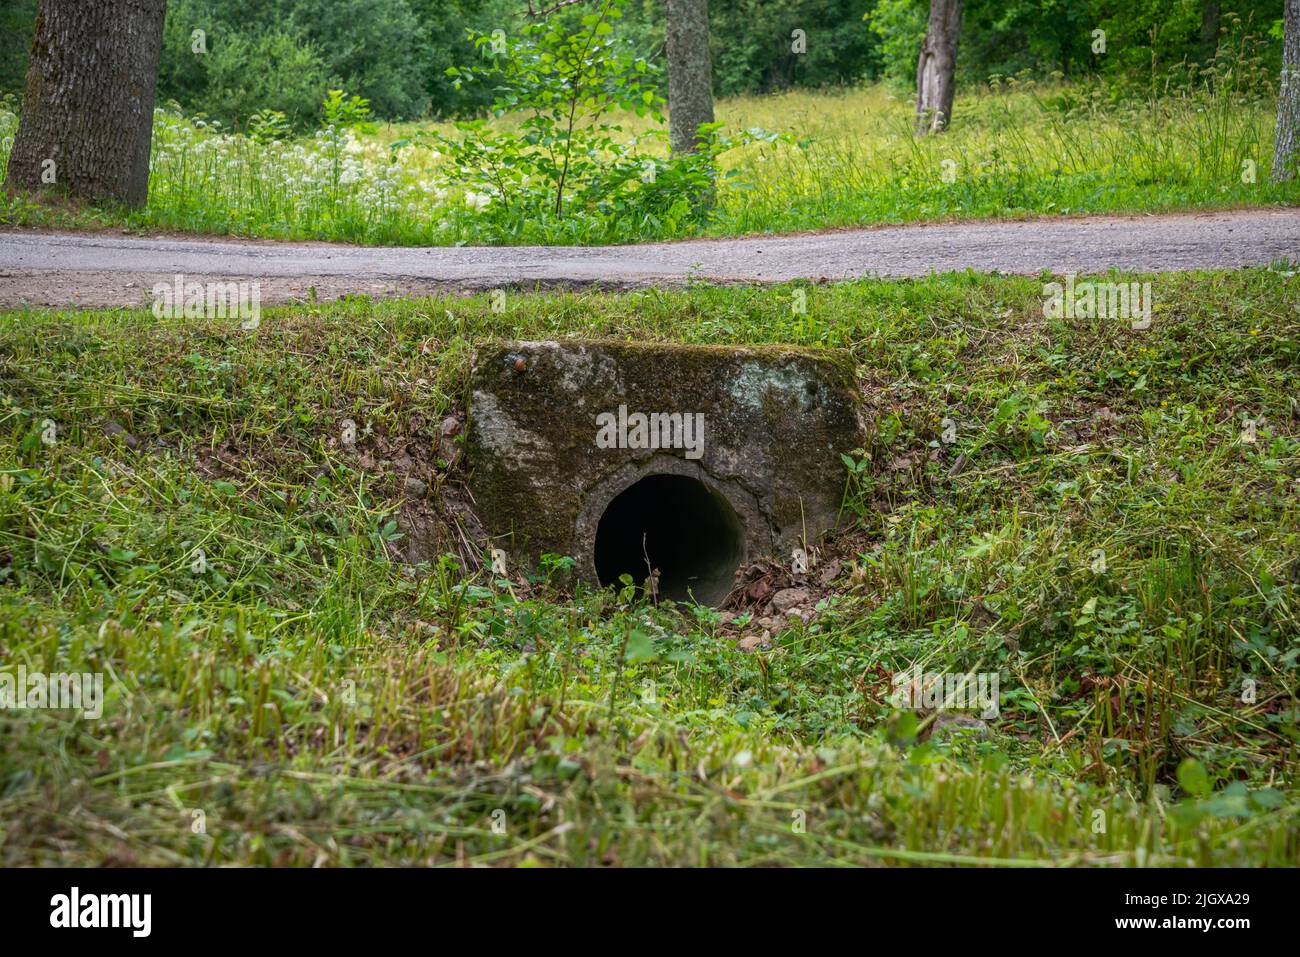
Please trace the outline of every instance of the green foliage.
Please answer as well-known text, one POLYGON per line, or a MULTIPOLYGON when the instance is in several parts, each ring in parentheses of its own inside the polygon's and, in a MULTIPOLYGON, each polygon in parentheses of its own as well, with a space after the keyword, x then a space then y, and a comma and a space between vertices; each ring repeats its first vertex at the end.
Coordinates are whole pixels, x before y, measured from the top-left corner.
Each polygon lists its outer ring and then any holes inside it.
POLYGON ((880 38, 883 76, 895 82, 909 85, 914 84, 920 47, 926 33, 929 4, 924 0, 878 0, 863 18, 872 32, 880 38))
MULTIPOLYGON (((1222 2, 1219 37, 1208 46, 1201 41, 1204 0, 1140 0, 1120 6, 1105 0, 968 0, 964 8, 958 55, 958 74, 965 82, 982 84, 998 77, 1100 76, 1146 95, 1199 84, 1200 71, 1220 50, 1223 68, 1230 58, 1235 68, 1245 61, 1240 48, 1245 37, 1255 38, 1248 56, 1261 55, 1261 62, 1251 68, 1276 80, 1278 45, 1268 30, 1281 8, 1280 0, 1245 0, 1222 2), (1098 29, 1104 33, 1104 49, 1093 50, 1098 29)), ((909 87, 914 84, 918 53, 925 33, 929 4, 924 0, 874 0, 864 18, 871 32, 879 38, 883 76, 909 87)))
POLYGON ((327 75, 323 63, 313 48, 294 34, 277 30, 263 33, 233 34, 224 42, 215 42, 203 59, 206 84, 196 103, 198 111, 229 125, 240 125, 259 110, 270 109, 284 114, 292 125, 299 128, 310 127, 316 122, 327 75))
MULTIPOLYGON (((863 28, 861 20, 863 5, 871 6, 873 0, 734 0, 709 4, 714 90, 720 96, 773 92, 795 87, 817 87, 848 84, 879 75, 879 37, 863 28), (806 50, 795 52, 795 30, 803 30, 806 50)), ((620 31, 648 47, 661 48, 664 41, 664 7, 661 0, 633 0, 620 31)))
POLYGON ((1300 640, 1300 433, 1293 400, 1300 389, 1300 279, 1277 270, 1105 277, 1153 282, 1161 309, 1145 332, 1113 320, 1044 320, 1042 278, 961 274, 808 286, 808 339, 791 331, 789 284, 513 295, 504 314, 484 294, 267 308, 256 331, 229 319, 158 320, 147 310, 9 312, 0 323, 0 668, 104 673, 107 698, 99 721, 55 711, 0 711, 1 864, 195 864, 707 864, 1296 865, 1300 849, 1296 687, 1300 640), (851 507, 809 578, 818 601, 810 620, 760 621, 763 610, 652 606, 638 588, 575 588, 572 557, 549 556, 531 578, 488 572, 462 514, 464 469, 435 453, 444 417, 463 408, 472 351, 488 338, 612 337, 722 344, 816 341, 821 329, 851 353, 870 404, 868 450, 847 450, 851 507), (997 672, 1001 710, 973 742, 943 736, 931 718, 890 702, 890 675, 918 663, 930 672, 997 672), (416 508, 403 486, 411 472, 430 490, 416 508), (1243 414, 1259 416, 1258 442, 1240 441, 1243 414), (193 834, 187 809, 206 808, 209 833, 193 834), (771 646, 743 653, 736 640, 766 632, 771 646), (345 418, 358 424, 354 449, 339 442, 345 418), (491 833, 492 810, 506 810, 508 835, 491 833), (806 810, 806 832, 791 833, 791 809, 806 810), (940 441, 943 417, 958 422, 954 441, 940 441), (40 437, 45 419, 58 424, 53 445, 40 437))
POLYGON ((519 0, 408 0, 421 25, 421 40, 419 46, 420 66, 424 91, 432 116, 445 117, 482 115, 490 108, 492 91, 485 87, 458 85, 448 69, 464 63, 478 55, 471 37, 501 30, 509 37, 516 35, 525 22, 526 5, 519 0))
POLYGON ((420 52, 424 36, 422 25, 406 0, 293 0, 285 5, 287 15, 286 26, 304 37, 321 56, 330 84, 343 87, 368 100, 377 114, 386 118, 414 118, 423 114, 427 106, 420 52))
POLYGON ((174 0, 168 5, 159 80, 159 102, 175 100, 191 113, 202 113, 229 126, 242 127, 259 108, 283 112, 297 129, 310 128, 320 119, 320 105, 330 85, 345 87, 368 99, 386 117, 419 116, 427 104, 418 56, 423 28, 405 0, 174 0), (195 44, 195 30, 203 30, 202 44, 195 44))
POLYGON ((21 93, 25 87, 28 62, 37 0, 7 0, 0 8, 0 93, 10 92, 21 93))
MULTIPOLYGON (((169 0, 160 73, 159 102, 178 101, 187 112, 205 114, 229 126, 241 126, 256 108, 281 109, 301 128, 316 118, 311 114, 329 85, 353 90, 370 100, 378 117, 388 119, 481 115, 492 105, 493 92, 483 85, 456 85, 446 70, 466 62, 474 50, 466 34, 519 36, 529 19, 522 0, 169 0), (195 54, 191 48, 192 30, 205 29, 209 54, 195 54)), ((1203 0, 1140 0, 1119 6, 1109 0, 967 0, 962 24, 958 70, 965 83, 982 84, 999 77, 1100 77, 1133 96, 1197 84, 1218 49, 1221 73, 1258 56, 1252 70, 1268 77, 1275 93, 1281 36, 1282 0, 1223 0, 1218 43, 1201 42, 1203 0), (1093 31, 1105 30, 1106 52, 1093 52, 1093 31), (1247 56, 1240 52, 1244 36, 1259 40, 1247 56)), ((910 88, 927 17, 928 0, 732 0, 710 8, 715 93, 724 96, 846 84, 883 78, 910 88), (793 31, 804 31, 807 52, 793 50, 793 31)), ((22 89, 36 0, 11 0, 0 13, 0 91, 22 89)), ((664 35, 662 0, 628 0, 625 17, 613 24, 616 35, 661 65, 664 35)))
POLYGON ((327 126, 342 129, 356 128, 364 132, 373 132, 373 127, 368 123, 373 113, 368 100, 356 94, 349 95, 340 89, 330 89, 321 107, 327 126))
POLYGON ((662 144, 665 132, 659 127, 632 137, 613 118, 615 113, 647 119, 661 128, 663 99, 658 91, 659 68, 614 29, 623 14, 623 0, 601 0, 588 8, 575 8, 526 25, 515 38, 501 32, 473 36, 482 63, 448 68, 458 87, 490 87, 493 92, 492 111, 497 117, 522 116, 515 126, 490 126, 482 120, 460 122, 457 137, 434 131, 425 135, 446 154, 446 173, 463 194, 473 216, 498 235, 520 236, 569 219, 629 220, 687 229, 699 224, 707 214, 719 154, 733 145, 712 126, 706 147, 693 155, 666 159, 640 148, 644 142, 662 144))
MULTIPOLYGON (((1042 77, 1057 72, 1066 76, 1092 72, 1115 61, 1107 59, 1112 51, 1108 43, 1106 55, 1094 55, 1091 51, 1093 31, 1105 25, 1099 21, 1104 9, 1114 5, 1074 0, 973 0, 967 7, 963 20, 959 65, 963 76, 973 82, 983 82, 995 76, 1036 75, 1042 77)), ((1132 36, 1124 36, 1115 40, 1124 49, 1132 47, 1132 36)))
POLYGON ((731 3, 711 4, 709 11, 716 93, 723 96, 781 90, 793 87, 815 87, 848 84, 878 75, 881 66, 878 36, 862 28, 861 18, 864 0, 739 0, 731 3), (802 30, 806 50, 795 51, 795 30, 802 30))
MULTIPOLYGON (((963 96, 963 120, 942 137, 914 138, 910 103, 881 87, 728 101, 719 105, 720 128, 703 153, 671 161, 655 116, 618 112, 600 120, 622 128, 606 153, 580 154, 581 131, 573 138, 577 166, 589 170, 588 189, 577 196, 570 176, 561 217, 555 217, 551 157, 541 156, 542 172, 514 193, 516 153, 534 149, 524 138, 522 111, 484 122, 478 132, 433 124, 324 130, 310 136, 263 133, 246 137, 167 108, 156 114, 150 205, 132 213, 36 204, 19 195, 0 208, 0 222, 87 228, 109 225, 383 244, 525 243, 598 244, 956 218, 1220 208, 1298 202, 1300 183, 1276 184, 1242 177, 1251 162, 1264 171, 1271 161, 1275 116, 1272 104, 1224 82, 1147 101, 1119 96, 1096 84, 1020 84, 1011 78, 995 90, 970 91, 963 96), (710 192, 712 206, 683 199, 710 192)), ((0 99, 0 164, 6 162, 17 120, 0 99)))
POLYGON ((250 117, 247 127, 247 134, 253 141, 264 144, 287 140, 292 132, 290 122, 284 113, 268 109, 260 109, 250 117))

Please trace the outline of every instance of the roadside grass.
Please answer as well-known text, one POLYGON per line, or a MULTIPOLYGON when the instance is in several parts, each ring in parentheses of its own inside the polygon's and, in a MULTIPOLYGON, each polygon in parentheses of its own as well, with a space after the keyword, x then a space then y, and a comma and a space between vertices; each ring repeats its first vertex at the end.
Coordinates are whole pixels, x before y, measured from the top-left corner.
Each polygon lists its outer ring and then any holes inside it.
POLYGON ((509 295, 503 314, 484 296, 383 302, 355 299, 266 310, 255 332, 232 320, 156 320, 146 311, 6 313, 0 321, 0 663, 4 671, 104 672, 108 695, 100 721, 51 710, 0 710, 0 864, 661 864, 1300 865, 1296 660, 1300 653, 1300 279, 1265 269, 1150 277, 1159 309, 1146 332, 1119 321, 1044 319, 1040 280, 953 273, 915 281, 804 285, 808 314, 791 311, 796 286, 509 295), (845 524, 814 571, 831 575, 811 621, 788 620, 754 653, 735 646, 760 628, 755 612, 649 606, 639 593, 574 589, 559 562, 509 580, 491 575, 463 511, 465 464, 438 444, 444 418, 461 413, 474 344, 495 337, 607 336, 708 343, 788 342, 852 350, 871 415, 872 440, 846 464, 845 524), (892 706, 890 675, 917 665, 928 671, 998 672, 1002 710, 985 731, 933 731, 932 718, 892 706), (347 418, 358 426, 354 449, 339 441, 347 418))
MULTIPOLYGON (((723 100, 716 109, 725 132, 733 136, 755 127, 790 135, 790 141, 752 143, 724 154, 716 207, 701 229, 696 212, 632 215, 623 209, 590 209, 559 217, 467 191, 449 180, 443 159, 421 134, 453 131, 445 124, 396 124, 365 131, 331 127, 306 137, 263 143, 167 111, 157 113, 149 204, 138 212, 92 210, 15 195, 0 200, 0 224, 89 228, 168 229, 199 233, 395 245, 506 244, 601 244, 674 239, 699 234, 723 236, 902 222, 1119 212, 1148 212, 1300 203, 1300 183, 1269 184, 1275 104, 1235 91, 1229 75, 1209 87, 1143 102, 1115 99, 1101 87, 1006 82, 962 93, 950 132, 917 139, 912 133, 911 102, 882 86, 723 100)), ((16 125, 14 113, 0 110, 0 163, 6 162, 16 125)), ((649 121, 627 116, 622 122, 630 137, 651 132, 649 121)), ((663 153, 661 141, 648 140, 645 155, 663 153)), ((497 125, 511 127, 519 118, 504 117, 497 125)))

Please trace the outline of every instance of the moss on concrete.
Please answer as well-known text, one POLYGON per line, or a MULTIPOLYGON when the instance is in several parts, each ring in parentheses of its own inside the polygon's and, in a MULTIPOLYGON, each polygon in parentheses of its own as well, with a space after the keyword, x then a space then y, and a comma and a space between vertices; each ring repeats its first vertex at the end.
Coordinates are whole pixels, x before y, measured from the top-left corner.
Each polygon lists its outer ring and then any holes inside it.
POLYGON ((652 468, 665 457, 685 458, 684 449, 603 449, 596 447, 597 415, 626 406, 629 412, 703 413, 705 425, 703 456, 691 466, 732 494, 749 493, 760 515, 750 523, 750 551, 761 554, 785 553, 802 538, 815 539, 834 523, 845 479, 841 455, 863 445, 863 411, 851 358, 834 352, 782 346, 754 347, 637 343, 614 340, 497 342, 480 348, 472 375, 468 448, 476 510, 490 531, 517 560, 533 561, 545 552, 574 555, 582 566, 589 544, 577 530, 577 520, 594 488, 610 496, 610 477, 652 468))

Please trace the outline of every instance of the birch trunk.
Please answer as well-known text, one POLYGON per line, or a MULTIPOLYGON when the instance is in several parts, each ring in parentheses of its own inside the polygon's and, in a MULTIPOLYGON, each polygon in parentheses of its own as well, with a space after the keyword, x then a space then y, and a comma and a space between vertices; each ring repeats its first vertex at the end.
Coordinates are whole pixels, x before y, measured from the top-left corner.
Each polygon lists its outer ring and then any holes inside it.
POLYGON ((1282 65, 1272 177, 1274 183, 1295 179, 1300 161, 1300 0, 1286 0, 1284 23, 1283 61, 1282 65))
POLYGON ((698 129, 701 125, 714 122, 711 58, 709 40, 708 0, 667 0, 666 25, 670 142, 673 153, 694 153, 699 147, 698 129))

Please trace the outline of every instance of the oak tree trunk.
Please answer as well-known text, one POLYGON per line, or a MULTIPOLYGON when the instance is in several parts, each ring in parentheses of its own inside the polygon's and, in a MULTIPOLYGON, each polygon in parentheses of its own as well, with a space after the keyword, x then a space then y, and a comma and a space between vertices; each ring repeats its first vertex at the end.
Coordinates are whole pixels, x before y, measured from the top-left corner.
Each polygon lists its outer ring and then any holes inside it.
POLYGON ((137 207, 147 200, 153 114, 166 0, 39 0, 33 44, 20 120, 7 170, 6 186, 33 191, 54 187, 91 202, 110 200, 137 207))
POLYGON ((954 94, 954 80, 963 0, 931 0, 927 31, 920 55, 917 73, 916 127, 919 134, 941 131, 950 124, 954 94))
POLYGON ((667 0, 666 19, 666 49, 668 65, 668 95, 671 149, 673 153, 689 153, 697 150, 700 142, 698 131, 701 125, 714 122, 711 56, 709 44, 708 0, 667 0))
POLYGON ((1284 33, 1282 65, 1272 177, 1274 182, 1288 181, 1296 177, 1300 158, 1300 0, 1286 0, 1284 19, 1284 33))

